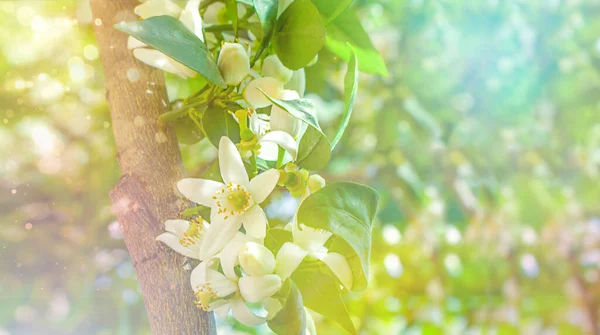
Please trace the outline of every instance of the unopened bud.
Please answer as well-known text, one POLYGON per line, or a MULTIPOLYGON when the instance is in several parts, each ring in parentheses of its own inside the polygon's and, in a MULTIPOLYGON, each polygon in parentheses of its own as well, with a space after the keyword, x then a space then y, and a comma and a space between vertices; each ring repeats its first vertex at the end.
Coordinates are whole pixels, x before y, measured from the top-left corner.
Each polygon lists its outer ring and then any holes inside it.
MULTIPOLYGON (((274 131, 278 130, 286 132, 292 136, 292 137, 297 138, 301 130, 302 126, 302 121, 299 119, 294 117, 284 110, 275 105, 273 105, 271 109, 270 122, 270 129, 274 131)), ((289 90, 284 90, 282 95, 281 100, 295 100, 299 99, 299 95, 297 92, 289 90)))
POLYGON ((326 182, 324 178, 317 174, 314 174, 309 177, 307 181, 307 185, 309 188, 311 194, 319 190, 325 186, 326 182))
POLYGON ((238 85, 249 73, 250 67, 248 54, 242 45, 238 43, 224 43, 221 49, 218 59, 217 64, 226 84, 232 86, 238 85))
POLYGON ((293 74, 290 80, 286 83, 284 87, 287 89, 295 91, 299 94, 300 97, 303 97, 305 92, 306 87, 306 83, 305 70, 303 69, 298 69, 300 70, 293 71, 293 74))
POLYGON ((272 273, 275 268, 275 258, 271 251, 262 245, 254 242, 247 242, 239 253, 238 258, 244 272, 252 276, 261 276, 272 273))
POLYGON ((204 23, 208 25, 212 25, 219 24, 227 22, 227 13, 226 4, 219 2, 215 2, 209 5, 208 5, 204 14, 203 19, 204 23))
POLYGON ((254 108, 262 108, 270 106, 272 104, 270 100, 257 88, 259 88, 268 95, 273 98, 277 99, 281 97, 283 93, 284 89, 282 84, 277 80, 271 77, 265 77, 254 80, 247 85, 243 93, 245 101, 249 104, 254 108))
POLYGON ((240 293, 245 301, 252 303, 257 303, 273 295, 278 292, 282 285, 282 280, 277 274, 269 274, 264 276, 248 276, 240 278, 238 282, 240 293))
POLYGON ((293 74, 293 71, 284 66, 280 60, 276 55, 270 55, 264 59, 262 67, 262 75, 265 77, 272 77, 280 81, 284 84, 288 82, 291 78, 293 74))

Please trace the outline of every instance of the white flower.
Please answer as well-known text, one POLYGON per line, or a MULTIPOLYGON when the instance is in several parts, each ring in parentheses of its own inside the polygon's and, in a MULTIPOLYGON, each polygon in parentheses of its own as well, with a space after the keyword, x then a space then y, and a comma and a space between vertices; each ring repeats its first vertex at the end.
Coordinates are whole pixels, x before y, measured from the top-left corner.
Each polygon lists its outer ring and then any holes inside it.
POLYGON ((230 86, 236 86, 249 74, 250 68, 248 53, 240 43, 224 43, 219 54, 217 64, 226 84, 230 86))
POLYGON ((211 180, 187 178, 178 182, 178 187, 181 193, 194 202, 211 208, 211 225, 205 234, 205 240, 201 248, 201 256, 205 259, 217 253, 232 239, 243 223, 247 234, 258 239, 264 238, 266 234, 267 218, 260 205, 273 190, 279 178, 279 170, 273 169, 263 172, 250 181, 239 152, 229 138, 222 136, 219 146, 219 163, 221 174, 225 184, 211 180))
POLYGON ((190 221, 178 219, 174 220, 167 220, 165 223, 165 228, 166 232, 158 236, 156 240, 164 243, 177 252, 185 256, 196 259, 200 259, 200 247, 204 239, 204 232, 208 229, 209 225, 208 223, 200 218, 195 220, 190 221))
MULTIPOLYGON (((170 0, 151 0, 145 2, 134 9, 135 13, 144 19, 155 16, 166 15, 177 17, 191 31, 203 41, 202 20, 198 11, 200 0, 189 0, 184 10, 170 0)), ((128 42, 128 49, 132 50, 135 57, 139 60, 149 65, 177 75, 183 78, 195 77, 198 73, 179 62, 159 51, 154 49, 148 49, 146 44, 130 36, 128 42)))
POLYGON ((293 242, 286 242, 279 250, 276 257, 276 268, 275 272, 284 280, 290 276, 295 271, 306 256, 311 256, 320 260, 327 265, 347 289, 351 289, 353 284, 352 271, 347 261, 343 255, 333 252, 329 252, 324 246, 327 241, 333 234, 329 232, 313 229, 302 224, 294 223, 292 226, 293 242))
POLYGON ((281 288, 282 284, 280 277, 274 274, 270 274, 262 276, 248 276, 240 278, 233 272, 229 274, 223 274, 211 268, 209 262, 202 262, 192 271, 191 278, 191 284, 196 299, 195 303, 197 307, 205 311, 214 311, 220 318, 225 319, 231 310, 235 319, 241 323, 248 326, 256 326, 264 323, 266 319, 255 314, 248 308, 245 302, 256 303, 265 303, 271 300, 271 296, 275 294, 281 288))
POLYGON ((278 154, 278 145, 282 147, 287 152, 288 152, 292 159, 296 159, 298 148, 298 144, 290 134, 284 131, 278 130, 271 130, 271 121, 264 120, 260 114, 255 113, 250 116, 250 129, 258 138, 257 142, 260 146, 258 157, 265 160, 273 161, 277 160, 278 154))
POLYGON ((284 88, 282 83, 274 78, 268 77, 262 77, 264 78, 259 78, 252 81, 245 87, 243 94, 244 100, 254 108, 262 108, 270 106, 273 103, 257 88, 259 88, 272 98, 278 99, 283 95, 284 88))
POLYGON ((293 72, 291 79, 283 86, 287 89, 295 91, 299 94, 300 97, 304 97, 306 86, 306 80, 305 71, 303 68, 293 72))
POLYGON ((288 82, 293 76, 293 71, 284 66, 280 60, 277 55, 273 54, 265 58, 262 65, 262 77, 272 77, 278 80, 284 84, 288 82))
POLYGON ((275 266, 275 258, 272 252, 263 245, 253 242, 246 242, 238 256, 240 264, 245 273, 251 276, 261 276, 273 273, 275 266))

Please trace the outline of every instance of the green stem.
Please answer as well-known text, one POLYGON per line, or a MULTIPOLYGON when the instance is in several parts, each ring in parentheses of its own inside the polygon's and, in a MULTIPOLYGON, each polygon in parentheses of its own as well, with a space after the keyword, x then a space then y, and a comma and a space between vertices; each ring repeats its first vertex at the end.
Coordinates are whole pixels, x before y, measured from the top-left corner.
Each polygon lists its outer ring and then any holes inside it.
POLYGON ((285 156, 285 150, 280 146, 278 146, 278 155, 276 163, 276 168, 279 169, 283 164, 283 160, 285 156))

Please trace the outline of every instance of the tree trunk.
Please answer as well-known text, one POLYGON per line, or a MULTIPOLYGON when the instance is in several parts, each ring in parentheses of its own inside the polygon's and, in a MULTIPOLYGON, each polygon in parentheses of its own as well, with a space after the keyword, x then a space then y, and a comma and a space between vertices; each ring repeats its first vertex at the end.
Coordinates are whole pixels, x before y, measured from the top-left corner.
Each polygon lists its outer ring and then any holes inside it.
POLYGON ((118 160, 123 176, 111 194, 116 215, 123 231, 125 242, 130 253, 143 296, 152 332, 159 335, 178 334, 215 334, 213 315, 204 313, 193 304, 193 292, 189 283, 190 270, 184 270, 184 258, 155 240, 156 236, 164 231, 164 221, 169 218, 176 218, 185 204, 179 197, 175 185, 184 175, 179 149, 174 132, 166 126, 158 122, 157 117, 167 109, 168 103, 163 75, 159 70, 153 69, 136 60, 126 46, 127 36, 113 28, 114 23, 137 20, 132 10, 137 4, 137 0, 91 0, 95 27, 105 76, 106 96, 110 106, 114 133, 118 152, 118 160))

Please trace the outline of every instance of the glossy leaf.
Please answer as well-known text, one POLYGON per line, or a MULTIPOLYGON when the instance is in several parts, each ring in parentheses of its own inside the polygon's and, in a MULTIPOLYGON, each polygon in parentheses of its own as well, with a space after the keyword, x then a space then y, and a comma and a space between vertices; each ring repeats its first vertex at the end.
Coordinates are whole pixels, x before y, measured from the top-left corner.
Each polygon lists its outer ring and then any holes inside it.
POLYGON ((327 38, 326 45, 329 50, 345 61, 349 61, 351 57, 351 50, 349 44, 354 48, 359 62, 359 69, 364 72, 387 76, 388 74, 384 60, 373 45, 368 35, 363 28, 359 19, 355 12, 351 10, 346 10, 327 26, 327 38))
POLYGON ((341 0, 337 1, 325 0, 312 0, 312 2, 318 10, 323 17, 326 25, 327 25, 333 21, 341 14, 352 4, 353 0, 341 0))
POLYGON ((344 330, 351 334, 357 334, 355 329, 342 296, 342 291, 339 283, 335 275, 324 263, 311 257, 307 257, 303 261, 291 276, 292 281, 294 282, 302 294, 303 301, 305 306, 326 317, 340 325, 344 330))
POLYGON ((296 70, 305 67, 317 54, 323 47, 325 43, 326 33, 326 29, 323 21, 317 9, 310 0, 295 0, 282 14, 277 21, 276 29, 273 39, 273 47, 281 62, 289 69, 296 70))
POLYGON ((283 100, 275 99, 266 94, 264 91, 258 88, 271 102, 280 108, 284 110, 294 117, 297 118, 311 126, 320 131, 320 127, 316 115, 315 107, 311 101, 307 99, 287 100, 283 100))
POLYGON ((327 185, 322 189, 306 198, 298 210, 297 218, 298 222, 307 226, 332 232, 336 237, 341 239, 347 244, 348 248, 342 243, 337 243, 336 248, 330 248, 341 253, 350 260, 358 256, 359 261, 351 262, 354 281, 353 290, 365 289, 368 276, 371 246, 371 229, 380 195, 373 189, 367 186, 351 182, 335 182, 327 185))
POLYGON ((354 49, 350 45, 351 55, 344 81, 344 101, 345 109, 343 118, 335 136, 331 142, 331 150, 333 150, 342 137, 349 123, 354 105, 359 82, 358 81, 359 77, 358 68, 358 61, 354 49))
POLYGON ((295 163, 308 170, 312 170, 316 171, 324 169, 330 161, 331 155, 331 147, 328 139, 322 132, 312 127, 308 127, 305 133, 301 138, 298 149, 298 155, 295 163))
POLYGON ((276 314, 274 318, 268 321, 269 328, 277 335, 305 335, 307 326, 306 315, 301 294, 297 287, 291 280, 287 280, 280 291, 287 293, 284 301, 283 308, 276 314))
POLYGON ((213 57, 204 44, 196 35, 189 30, 178 20, 170 16, 155 16, 144 20, 126 23, 115 24, 115 28, 128 34, 160 51, 185 65, 204 76, 208 80, 219 87, 226 88, 225 84, 213 57))
POLYGON ((240 143, 240 130, 239 125, 232 115, 227 110, 216 108, 208 108, 202 118, 202 124, 204 131, 212 144, 217 147, 222 136, 227 136, 235 143, 240 143))

